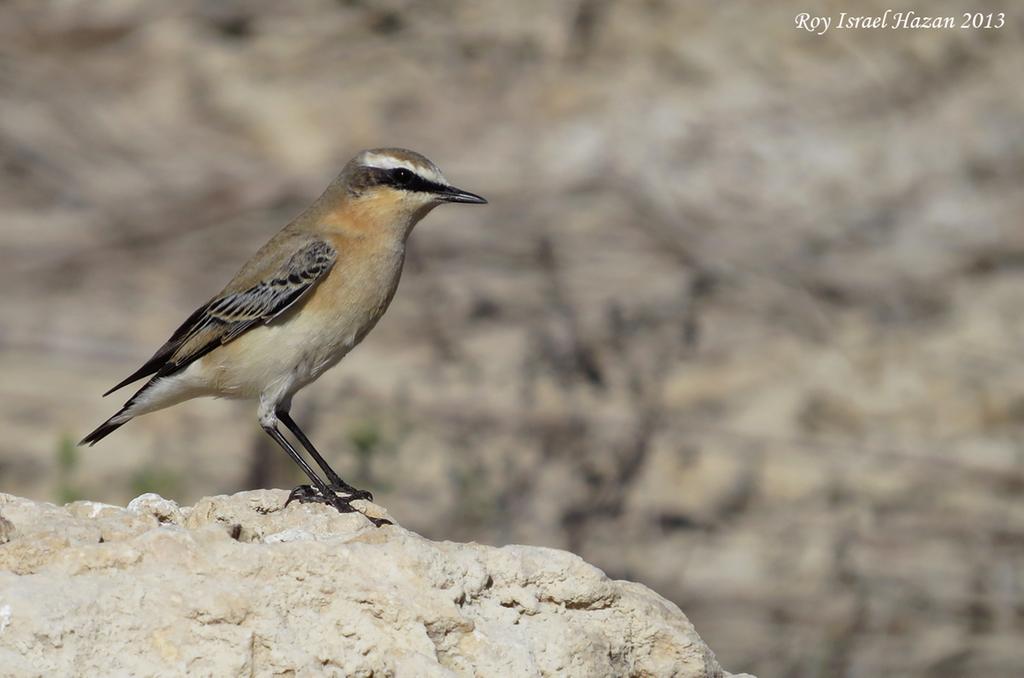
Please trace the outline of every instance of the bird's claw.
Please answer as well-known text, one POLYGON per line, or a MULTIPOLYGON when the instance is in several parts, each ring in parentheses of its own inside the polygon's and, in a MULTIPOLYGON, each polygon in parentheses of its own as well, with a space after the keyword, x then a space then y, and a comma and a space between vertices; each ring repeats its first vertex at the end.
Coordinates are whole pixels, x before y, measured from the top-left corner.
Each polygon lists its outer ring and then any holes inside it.
POLYGON ((328 503, 328 499, 321 494, 318 490, 311 485, 306 484, 295 487, 290 493, 284 505, 286 507, 295 500, 301 503, 328 503))
POLYGON ((358 489, 350 485, 340 478, 333 476, 328 476, 329 481, 328 486, 334 493, 346 495, 352 500, 360 499, 368 501, 372 501, 373 497, 372 493, 368 491, 358 489))
POLYGON ((366 490, 361 490, 344 483, 340 485, 331 485, 330 487, 334 492, 348 495, 348 500, 355 500, 359 499, 373 502, 373 494, 366 490))
POLYGON ((366 514, 352 505, 351 502, 360 499, 372 499, 372 495, 368 492, 348 487, 352 492, 346 492, 347 496, 340 496, 332 490, 332 496, 326 497, 316 488, 310 485, 300 485, 293 489, 285 503, 287 507, 293 500, 302 503, 321 503, 331 506, 340 513, 349 513, 356 512, 361 514, 377 527, 394 524, 385 518, 377 518, 366 514))
MULTIPOLYGON (((296 486, 291 492, 285 505, 286 506, 294 500, 298 500, 302 503, 310 502, 331 503, 323 497, 319 490, 310 484, 296 486)), ((365 490, 360 490, 342 482, 341 484, 333 483, 328 487, 336 494, 345 495, 344 500, 349 501, 360 500, 373 501, 373 494, 365 490)))
POLYGON ((394 525, 391 521, 385 518, 374 517, 360 511, 358 511, 370 522, 376 527, 381 527, 385 525, 394 525))

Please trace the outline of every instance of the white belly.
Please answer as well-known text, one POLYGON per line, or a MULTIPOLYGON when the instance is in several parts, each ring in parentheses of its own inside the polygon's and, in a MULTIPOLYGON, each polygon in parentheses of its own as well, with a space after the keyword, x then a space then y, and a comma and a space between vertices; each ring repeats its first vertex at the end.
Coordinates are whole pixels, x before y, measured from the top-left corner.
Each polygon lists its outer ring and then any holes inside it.
POLYGON ((300 313, 284 322, 252 329, 236 341, 240 343, 239 350, 221 362, 211 355, 210 368, 220 374, 214 374, 218 395, 230 397, 256 397, 273 384, 289 383, 296 390, 311 382, 343 358, 354 346, 360 329, 358 323, 346 323, 344 318, 326 319, 313 319, 300 313))

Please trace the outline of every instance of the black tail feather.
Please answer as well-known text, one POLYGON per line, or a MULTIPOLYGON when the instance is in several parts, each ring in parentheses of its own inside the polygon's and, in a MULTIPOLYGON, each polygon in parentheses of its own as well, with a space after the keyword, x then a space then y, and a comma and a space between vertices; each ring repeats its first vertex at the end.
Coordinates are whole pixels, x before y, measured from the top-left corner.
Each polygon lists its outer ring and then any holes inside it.
POLYGON ((81 440, 78 444, 79 446, 86 445, 91 446, 105 437, 126 423, 128 420, 117 423, 112 423, 112 420, 119 415, 115 415, 109 419, 81 440))
POLYGON ((159 377, 154 377, 148 381, 134 394, 131 396, 117 412, 79 442, 79 446, 86 445, 91 446, 105 437, 132 419, 135 415, 131 415, 119 422, 115 422, 114 420, 124 416, 127 411, 135 404, 140 396, 155 383, 158 381, 159 377))

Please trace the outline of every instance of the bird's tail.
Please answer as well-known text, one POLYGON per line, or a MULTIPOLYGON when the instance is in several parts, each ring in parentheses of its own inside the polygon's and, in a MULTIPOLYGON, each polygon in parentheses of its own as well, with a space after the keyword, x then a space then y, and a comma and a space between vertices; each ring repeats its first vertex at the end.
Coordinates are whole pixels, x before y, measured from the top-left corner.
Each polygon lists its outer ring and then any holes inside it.
POLYGON ((93 445, 129 421, 135 416, 140 413, 136 411, 128 412, 137 402, 139 398, 156 380, 154 379, 148 382, 125 403, 118 412, 117 412, 84 438, 78 444, 79 446, 86 445, 91 446, 93 445))
POLYGON ((99 441, 129 421, 131 418, 124 418, 120 421, 116 421, 123 413, 126 408, 121 408, 123 409, 110 418, 81 440, 78 444, 79 446, 86 445, 91 446, 99 441))

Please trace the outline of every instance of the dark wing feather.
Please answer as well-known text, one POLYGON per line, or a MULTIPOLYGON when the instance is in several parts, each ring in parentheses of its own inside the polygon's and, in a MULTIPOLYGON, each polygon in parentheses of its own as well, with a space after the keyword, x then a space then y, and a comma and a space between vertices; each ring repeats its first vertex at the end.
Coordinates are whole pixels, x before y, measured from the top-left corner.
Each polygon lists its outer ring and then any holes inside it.
POLYGON ((229 293, 223 293, 195 311, 174 333, 168 341, 138 370, 104 394, 108 394, 134 381, 150 375, 165 376, 181 369, 218 347, 233 340, 254 326, 271 322, 308 294, 333 266, 337 256, 335 249, 327 242, 314 240, 295 253, 282 265, 271 271, 259 282, 245 289, 229 293))

